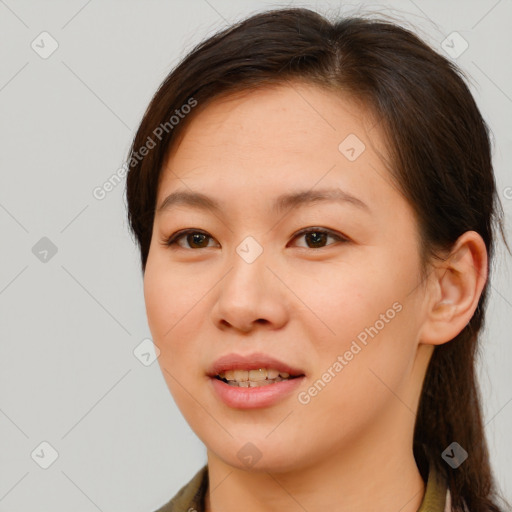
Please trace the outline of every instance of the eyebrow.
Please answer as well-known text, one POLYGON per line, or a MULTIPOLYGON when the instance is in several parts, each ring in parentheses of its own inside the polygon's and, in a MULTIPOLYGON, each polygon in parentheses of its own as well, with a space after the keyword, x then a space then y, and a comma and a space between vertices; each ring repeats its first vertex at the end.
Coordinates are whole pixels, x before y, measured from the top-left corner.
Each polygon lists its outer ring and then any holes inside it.
MULTIPOLYGON (((360 199, 339 188, 325 189, 299 191, 283 194, 277 197, 274 202, 272 208, 272 213, 276 214, 288 209, 301 207, 316 204, 320 202, 334 202, 352 205, 368 213, 371 213, 369 206, 360 199)), ((167 196, 157 209, 157 213, 172 209, 172 207, 180 205, 191 207, 206 211, 211 211, 219 213, 222 211, 221 204, 216 200, 204 194, 196 192, 180 191, 175 191, 167 196)))

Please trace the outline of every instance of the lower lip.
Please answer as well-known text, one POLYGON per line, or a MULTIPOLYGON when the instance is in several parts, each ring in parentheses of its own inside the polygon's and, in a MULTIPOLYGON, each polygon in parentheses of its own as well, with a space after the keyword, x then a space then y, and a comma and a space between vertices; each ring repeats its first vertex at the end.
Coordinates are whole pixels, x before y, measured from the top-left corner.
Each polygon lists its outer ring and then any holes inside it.
POLYGON ((242 387, 232 386, 216 378, 210 378, 213 388, 218 397, 229 407, 243 409, 251 409, 271 406, 291 393, 303 382, 304 376, 267 385, 255 387, 242 387))

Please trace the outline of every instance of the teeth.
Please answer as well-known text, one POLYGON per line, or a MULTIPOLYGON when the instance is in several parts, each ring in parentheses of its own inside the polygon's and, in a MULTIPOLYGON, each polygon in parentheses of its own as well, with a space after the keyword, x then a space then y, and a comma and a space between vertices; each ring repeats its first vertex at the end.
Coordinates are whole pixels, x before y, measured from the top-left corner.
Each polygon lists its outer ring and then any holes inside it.
MULTIPOLYGON (((274 369, 267 369, 267 378, 270 379, 268 380, 277 378, 279 374, 279 371, 274 369)), ((285 375, 285 372, 283 372, 283 375, 285 375)))
POLYGON ((257 387, 264 386, 279 382, 288 379, 282 379, 279 375, 276 379, 268 380, 268 379, 257 381, 250 381, 252 380, 244 381, 228 381, 228 385, 236 387, 257 387))
POLYGON ((249 373, 249 380, 258 382, 261 381, 266 380, 267 376, 267 370, 263 369, 258 369, 254 370, 250 370, 249 373))
POLYGON ((248 371, 246 370, 227 370, 219 374, 219 378, 239 383, 241 387, 255 387, 257 383, 263 385, 268 384, 289 378, 290 374, 286 372, 281 372, 275 369, 269 369, 261 368, 248 371))

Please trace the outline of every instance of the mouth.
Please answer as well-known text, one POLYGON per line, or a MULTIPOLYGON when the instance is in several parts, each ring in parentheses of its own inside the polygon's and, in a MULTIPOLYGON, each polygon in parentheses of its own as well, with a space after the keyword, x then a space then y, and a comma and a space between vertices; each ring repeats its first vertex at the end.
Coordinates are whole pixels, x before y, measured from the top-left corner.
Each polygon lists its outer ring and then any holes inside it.
POLYGON ((305 376, 305 372, 278 359, 263 353, 254 353, 245 355, 232 353, 221 357, 212 364, 206 374, 211 378, 218 380, 232 387, 251 388, 271 385, 285 381, 297 379, 305 376))
POLYGON ((290 399, 307 377, 303 374, 290 375, 286 372, 282 372, 276 369, 272 372, 263 368, 248 370, 231 370, 223 371, 209 378, 213 395, 227 406, 234 409, 245 410, 266 408, 273 406, 286 399, 290 399), (269 379, 269 375, 274 378, 269 379))

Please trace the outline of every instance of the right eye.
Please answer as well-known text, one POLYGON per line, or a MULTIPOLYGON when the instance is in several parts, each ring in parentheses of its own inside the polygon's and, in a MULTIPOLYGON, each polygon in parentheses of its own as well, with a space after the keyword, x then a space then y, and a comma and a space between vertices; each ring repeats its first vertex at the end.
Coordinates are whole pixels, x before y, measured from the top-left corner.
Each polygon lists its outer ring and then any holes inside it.
POLYGON ((209 247, 203 244, 209 239, 213 240, 213 238, 205 232, 193 229, 185 229, 187 230, 182 230, 175 233, 169 237, 162 240, 163 245, 168 247, 177 246, 181 248, 189 249, 200 248, 198 249, 209 247), (184 247, 177 242, 184 238, 189 245, 189 247, 184 247))

